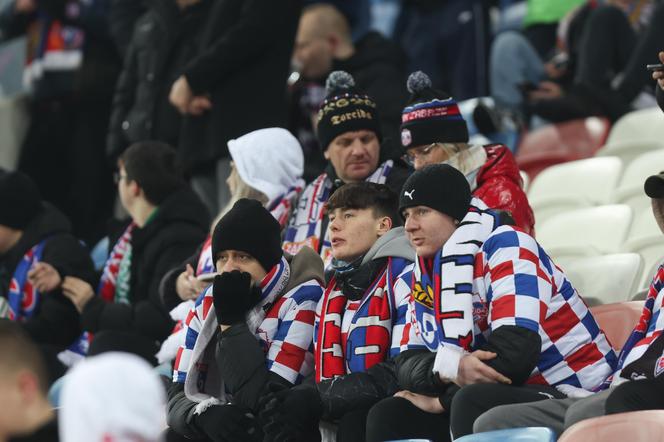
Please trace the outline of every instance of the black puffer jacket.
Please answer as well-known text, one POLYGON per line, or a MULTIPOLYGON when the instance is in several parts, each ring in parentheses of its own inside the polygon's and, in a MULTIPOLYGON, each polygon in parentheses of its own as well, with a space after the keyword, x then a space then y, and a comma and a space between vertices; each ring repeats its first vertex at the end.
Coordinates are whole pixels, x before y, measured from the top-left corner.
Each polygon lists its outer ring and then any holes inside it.
MULTIPOLYGON (((41 261, 50 264, 57 269, 61 277, 72 276, 82 279, 92 284, 95 279, 93 264, 86 249, 71 233, 71 225, 68 219, 58 210, 52 206, 45 204, 41 214, 29 224, 18 243, 4 255, 0 256, 0 297, 7 298, 10 282, 18 264, 28 250, 46 239, 41 261)), ((58 289, 49 293, 43 293, 35 314, 24 325, 30 335, 36 342, 62 348, 69 346, 80 334, 79 315, 73 304, 58 289)))
MULTIPOLYGON (((134 230, 132 238, 132 250, 129 304, 107 303, 97 296, 87 303, 82 314, 82 325, 84 329, 93 333, 105 330, 130 331, 157 341, 163 341, 172 330, 173 322, 161 302, 158 289, 161 278, 172 268, 188 257, 205 238, 208 230, 209 216, 205 207, 196 194, 188 188, 184 188, 169 197, 160 205, 154 218, 145 227, 134 230)), ((115 243, 116 238, 111 238, 111 244, 115 243)))
POLYGON ((135 142, 148 139, 158 140, 177 146, 180 134, 181 120, 179 112, 169 103, 168 96, 173 82, 180 76, 185 65, 194 56, 202 26, 209 10, 210 0, 205 0, 181 11, 173 0, 153 0, 149 2, 150 9, 137 22, 125 58, 124 67, 116 86, 107 142, 107 155, 114 160, 126 147, 135 142))

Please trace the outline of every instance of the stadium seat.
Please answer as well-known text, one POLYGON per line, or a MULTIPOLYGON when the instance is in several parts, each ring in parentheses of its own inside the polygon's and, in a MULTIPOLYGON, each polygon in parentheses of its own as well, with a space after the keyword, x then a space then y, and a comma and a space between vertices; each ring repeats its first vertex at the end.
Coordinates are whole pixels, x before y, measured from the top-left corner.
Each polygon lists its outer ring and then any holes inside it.
POLYGON ((605 205, 575 210, 558 214, 537 225, 537 239, 547 252, 555 259, 562 256, 591 256, 597 254, 615 253, 619 252, 623 244, 632 221, 632 212, 628 205, 605 205))
POLYGON ((637 292, 643 269, 643 260, 639 254, 633 253, 620 253, 573 259, 565 264, 560 266, 579 293, 588 305, 596 305, 627 301, 637 292))
POLYGON ((521 428, 507 429, 473 434, 464 436, 454 440, 457 442, 501 442, 505 441, 524 442, 556 442, 556 435, 551 429, 543 427, 530 427, 528 428, 521 428))
POLYGON ((595 306, 590 309, 591 312, 601 328, 616 351, 620 351, 634 328, 638 322, 642 312, 644 304, 644 301, 629 301, 595 306))
POLYGON ((517 155, 516 160, 518 167, 527 174, 532 181, 541 171, 553 165, 559 164, 571 161, 577 160, 577 157, 566 152, 543 152, 539 153, 535 152, 536 153, 517 155))
POLYGON ((645 202, 649 207, 649 199, 644 193, 644 183, 647 177, 651 175, 656 174, 664 170, 664 149, 644 153, 635 158, 629 165, 625 167, 623 175, 615 192, 613 202, 621 204, 629 204, 633 209, 637 209, 643 206, 645 202))
POLYGON ((607 147, 618 143, 636 140, 642 140, 659 141, 664 140, 664 116, 659 108, 653 106, 652 108, 644 109, 631 112, 625 115, 616 122, 609 132, 606 143, 607 147))
POLYGON ((630 206, 633 210, 633 220, 628 235, 628 241, 636 238, 657 236, 658 235, 663 235, 654 217, 652 209, 650 205, 650 199, 646 197, 646 201, 639 207, 630 206))
POLYGON ((557 442, 664 442, 664 410, 649 410, 636 412, 615 414, 581 421, 566 430, 557 442))
POLYGON ((664 236, 661 232, 650 236, 643 236, 629 240, 624 244, 622 248, 624 252, 637 253, 643 258, 644 265, 642 275, 637 290, 648 287, 656 269, 660 263, 664 260, 664 236))
POLYGON ((583 207, 610 203, 614 196, 615 190, 622 174, 622 161, 616 157, 603 157, 578 160, 552 166, 541 172, 533 181, 528 194, 529 201, 538 222, 545 220, 558 213, 583 207))

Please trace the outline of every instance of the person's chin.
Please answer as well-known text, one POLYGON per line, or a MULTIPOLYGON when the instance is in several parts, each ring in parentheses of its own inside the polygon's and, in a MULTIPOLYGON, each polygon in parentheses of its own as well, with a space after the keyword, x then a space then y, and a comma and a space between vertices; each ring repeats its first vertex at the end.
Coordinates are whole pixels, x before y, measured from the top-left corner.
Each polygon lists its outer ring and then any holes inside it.
POLYGON ((372 171, 367 163, 360 165, 352 166, 347 169, 347 174, 351 179, 359 181, 367 178, 372 171))
POLYGON ((432 247, 429 244, 423 243, 419 245, 414 245, 415 250, 418 257, 427 258, 432 258, 435 254, 437 250, 432 247))

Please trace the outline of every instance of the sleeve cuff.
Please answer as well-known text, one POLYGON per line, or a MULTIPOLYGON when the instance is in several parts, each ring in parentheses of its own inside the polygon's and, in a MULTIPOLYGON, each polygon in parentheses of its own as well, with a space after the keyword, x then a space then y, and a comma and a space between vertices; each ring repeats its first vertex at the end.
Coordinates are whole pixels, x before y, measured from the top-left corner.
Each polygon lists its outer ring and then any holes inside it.
POLYGON ((433 366, 433 372, 437 374, 442 381, 450 383, 455 382, 457 377, 460 360, 466 353, 465 351, 459 348, 453 348, 448 346, 440 345, 437 351, 433 366))

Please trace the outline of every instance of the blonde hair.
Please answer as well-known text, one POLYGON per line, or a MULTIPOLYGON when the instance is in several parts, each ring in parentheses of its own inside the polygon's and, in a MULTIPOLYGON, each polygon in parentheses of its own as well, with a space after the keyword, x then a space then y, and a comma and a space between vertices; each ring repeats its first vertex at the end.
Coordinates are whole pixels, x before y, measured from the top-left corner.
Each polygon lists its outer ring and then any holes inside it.
POLYGON ((211 228, 211 233, 219 221, 234 205, 239 199, 246 198, 256 200, 260 202, 264 207, 269 201, 268 197, 263 193, 244 182, 237 171, 237 170, 233 165, 228 180, 229 180, 228 185, 232 193, 230 200, 214 219, 211 228))

